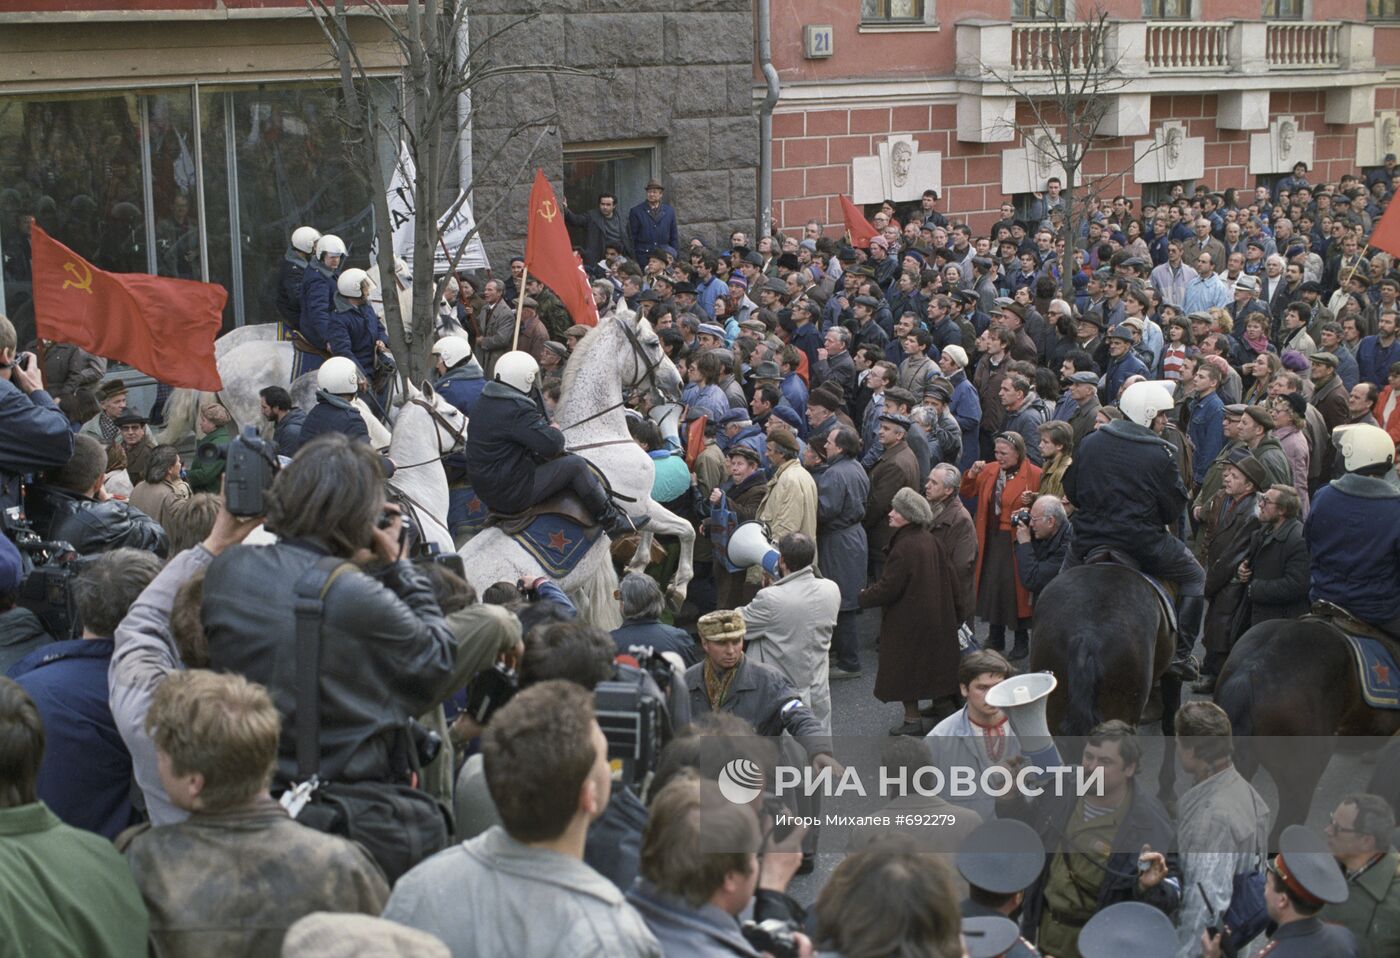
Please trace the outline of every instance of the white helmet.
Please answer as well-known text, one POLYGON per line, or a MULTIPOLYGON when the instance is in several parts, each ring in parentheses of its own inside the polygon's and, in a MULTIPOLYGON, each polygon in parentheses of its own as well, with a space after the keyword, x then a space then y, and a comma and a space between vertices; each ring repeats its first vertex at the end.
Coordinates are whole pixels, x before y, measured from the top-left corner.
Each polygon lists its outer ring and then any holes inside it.
POLYGON ((1346 470, 1351 473, 1368 466, 1379 465, 1393 466, 1396 444, 1385 429, 1367 424, 1345 424, 1333 430, 1333 440, 1343 456, 1346 470))
POLYGON ((347 252, 345 245, 339 237, 333 234, 323 234, 315 241, 314 252, 318 260, 325 254, 335 255, 343 257, 347 252))
POLYGON ((1129 386, 1122 394, 1119 400, 1119 406, 1126 419, 1143 426, 1149 426, 1159 413, 1173 409, 1175 405, 1171 383, 1164 381, 1141 381, 1129 386))
POLYGON ((432 349, 432 354, 440 357, 446 366, 450 368, 472 357, 472 352, 467 340, 457 336, 447 336, 436 341, 432 349))
POLYGON ((506 352, 497 362, 494 371, 494 379, 527 394, 539 383, 539 367, 537 361, 528 353, 521 351, 506 352))
POLYGON ((359 369, 352 360, 339 356, 333 356, 325 361, 317 372, 317 388, 332 395, 349 395, 357 393, 359 388, 359 369))
POLYGON ((365 295, 364 284, 368 283, 372 289, 376 286, 365 270, 357 268, 351 268, 346 270, 337 278, 337 289, 341 296, 348 297, 360 297, 365 295))
POLYGON ((309 254, 313 251, 317 242, 321 237, 320 232, 314 228, 309 226, 297 227, 292 233, 290 241, 293 248, 301 252, 309 254))

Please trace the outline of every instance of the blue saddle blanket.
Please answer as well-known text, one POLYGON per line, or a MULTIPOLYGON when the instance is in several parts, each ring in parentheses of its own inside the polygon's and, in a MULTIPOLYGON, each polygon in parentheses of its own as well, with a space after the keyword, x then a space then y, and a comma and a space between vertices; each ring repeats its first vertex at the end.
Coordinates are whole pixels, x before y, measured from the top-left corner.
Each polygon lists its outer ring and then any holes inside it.
POLYGON ((1400 710, 1400 672, 1391 649, 1379 639, 1345 633, 1344 636, 1352 651, 1358 672, 1363 698, 1368 706, 1379 709, 1400 710))
POLYGON ((583 528, 569 518, 554 514, 540 514, 533 519, 525 530, 510 536, 539 563, 549 577, 557 580, 566 577, 577 565, 602 533, 601 527, 583 528))
POLYGON ((454 537, 459 538, 464 534, 474 535, 482 531, 489 516, 489 511, 485 504, 477 497, 473 489, 467 485, 455 485, 449 488, 449 502, 448 525, 454 537))

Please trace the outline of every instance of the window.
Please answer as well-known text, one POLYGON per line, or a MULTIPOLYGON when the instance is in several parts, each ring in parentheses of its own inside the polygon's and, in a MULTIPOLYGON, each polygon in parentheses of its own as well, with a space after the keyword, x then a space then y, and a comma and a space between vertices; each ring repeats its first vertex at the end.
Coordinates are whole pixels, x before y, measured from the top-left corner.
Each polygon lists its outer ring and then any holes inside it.
POLYGON ((1400 0, 1368 0, 1367 9, 1369 19, 1378 20, 1391 20, 1400 19, 1400 0))
POLYGON ((1263 0, 1263 8, 1262 15, 1265 19, 1284 20, 1302 20, 1304 16, 1304 0, 1263 0))
POLYGON ((1191 0, 1144 0, 1143 9, 1144 19, 1155 20, 1190 19, 1192 15, 1192 5, 1191 0))
MULTIPOLYGON (((353 265, 367 265, 373 218, 367 188, 348 160, 337 119, 338 95, 334 85, 233 86, 222 91, 187 86, 150 94, 129 93, 0 100, 0 169, 8 171, 0 195, 0 259, 3 263, 1 309, 15 321, 22 342, 34 336, 28 231, 31 221, 101 269, 201 280, 220 284, 230 291, 224 326, 275 321, 275 282, 291 229, 306 224, 343 237, 353 265)), ((397 95, 392 81, 375 82, 371 93, 381 103, 397 95)))
POLYGON ((925 15, 925 0, 861 0, 861 17, 863 22, 923 22, 925 15))
POLYGON ((1012 19, 1050 20, 1067 20, 1067 9, 1066 0, 1012 0, 1012 19))
MULTIPOLYGON (((581 213, 596 208, 600 193, 611 193, 616 199, 617 207, 624 217, 631 208, 645 199, 645 184, 656 172, 656 146, 651 143, 608 148, 596 146, 565 146, 563 188, 570 211, 581 213)), ((570 227, 571 238, 575 245, 584 245, 584 228, 570 227)))

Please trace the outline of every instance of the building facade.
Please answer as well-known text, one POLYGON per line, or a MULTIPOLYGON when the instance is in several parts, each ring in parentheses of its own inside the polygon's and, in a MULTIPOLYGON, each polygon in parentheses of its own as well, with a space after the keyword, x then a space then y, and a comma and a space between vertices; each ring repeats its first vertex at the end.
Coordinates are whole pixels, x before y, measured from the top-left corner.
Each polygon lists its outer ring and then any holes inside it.
MULTIPOLYGON (((13 0, 0 7, 0 306, 25 333, 32 330, 27 224, 34 222, 101 268, 213 281, 229 289, 226 326, 273 321, 274 279, 292 229, 305 223, 346 239, 352 265, 367 265, 374 220, 370 184, 344 148, 338 77, 325 35, 300 0, 13 0)), ((498 273, 522 247, 529 186, 536 166, 543 168, 576 209, 592 208, 599 192, 616 192, 621 213, 642 200, 647 179, 659 177, 678 213, 682 234, 716 241, 754 223, 757 123, 750 96, 753 31, 750 0, 708 0, 700 10, 686 0, 484 0, 472 3, 464 46, 478 64, 561 68, 499 77, 474 90, 470 172, 438 199, 445 207, 463 185, 473 187, 473 207, 481 213, 485 246, 498 273)), ((402 57, 380 23, 362 11, 349 19, 359 56, 371 78, 362 91, 386 108, 402 97, 402 57)), ((380 151, 388 168, 398 145, 384 141, 380 151)))
POLYGON ((1074 50, 1073 64, 1108 63, 1117 65, 1101 124, 1081 174, 1113 194, 1151 201, 1177 183, 1219 190, 1271 185, 1300 160, 1309 164, 1312 181, 1336 182, 1341 173, 1378 166, 1386 152, 1400 152, 1397 121, 1400 96, 1400 12, 1391 0, 1109 0, 1093 8, 1074 0, 863 0, 817 8, 798 21, 774 26, 773 57, 783 88, 773 118, 773 221, 792 232, 812 218, 828 225, 841 223, 839 194, 851 195, 859 203, 914 200, 927 188, 939 189, 942 209, 984 233, 997 218, 1004 196, 1024 198, 1060 173, 1040 138, 1065 136, 1064 129, 1043 130, 1023 93, 1050 92, 1056 68, 1056 16, 1068 22, 1107 16, 1100 50, 1074 50))

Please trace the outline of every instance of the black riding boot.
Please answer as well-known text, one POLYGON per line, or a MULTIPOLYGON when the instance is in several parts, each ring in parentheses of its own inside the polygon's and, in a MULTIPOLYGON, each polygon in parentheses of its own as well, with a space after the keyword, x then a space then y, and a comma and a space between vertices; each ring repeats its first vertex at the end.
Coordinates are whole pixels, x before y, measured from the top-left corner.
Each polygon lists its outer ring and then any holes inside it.
POLYGON ((992 624, 988 626, 988 637, 981 649, 1000 652, 1005 652, 1005 626, 1001 625, 992 624))
POLYGON ((1013 647, 1008 655, 1008 660, 1014 662, 1022 660, 1028 657, 1029 651, 1028 647, 1029 637, 1029 633, 1027 629, 1021 628, 1015 629, 1013 647))
POLYGON ((1195 644, 1200 633, 1206 608, 1204 596, 1179 596, 1177 602, 1177 614, 1178 624, 1174 657, 1168 671, 1183 681, 1193 681, 1199 677, 1197 662, 1192 654, 1195 644))

